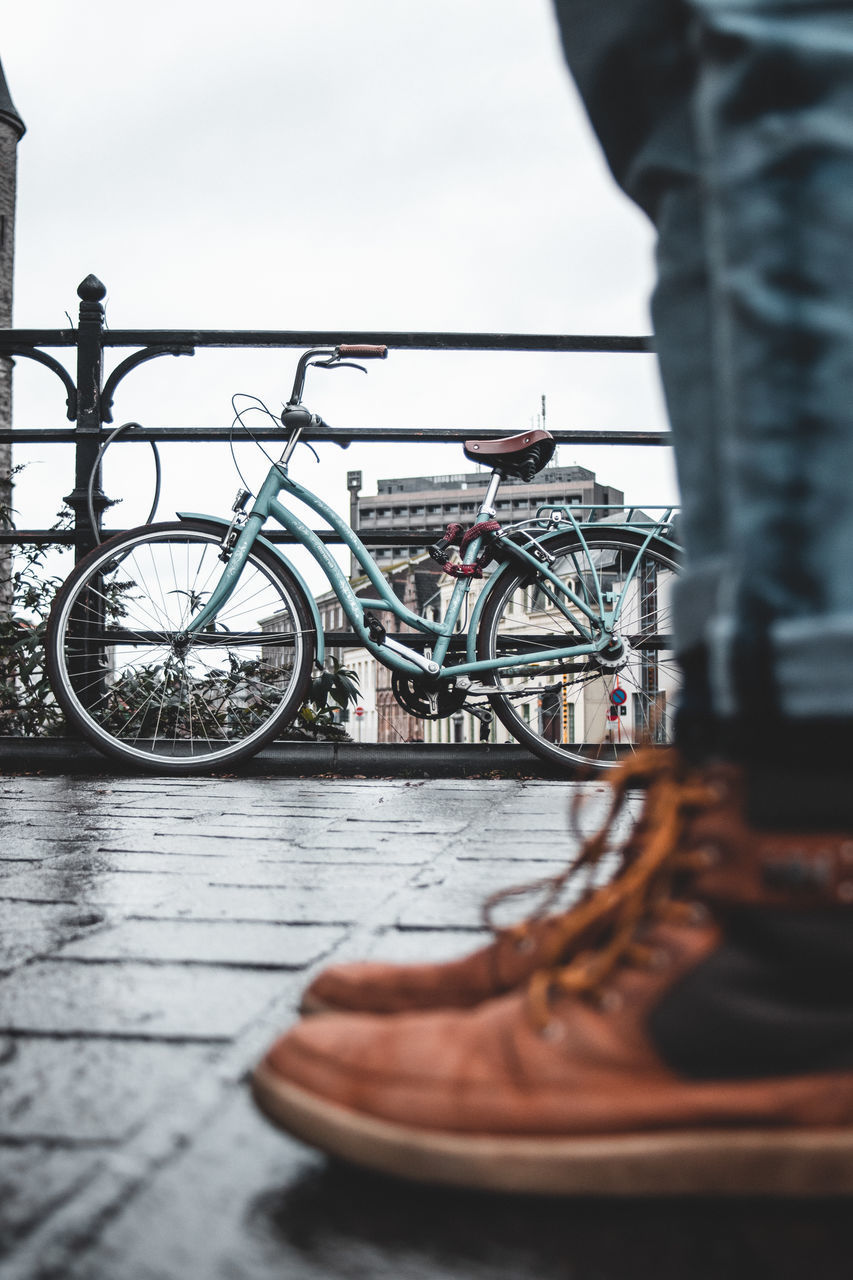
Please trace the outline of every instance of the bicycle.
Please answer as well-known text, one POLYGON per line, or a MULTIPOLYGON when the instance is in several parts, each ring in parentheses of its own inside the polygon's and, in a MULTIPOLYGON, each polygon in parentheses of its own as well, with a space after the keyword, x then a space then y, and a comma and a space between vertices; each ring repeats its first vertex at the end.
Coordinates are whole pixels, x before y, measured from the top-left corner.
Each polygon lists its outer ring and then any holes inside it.
POLYGON ((580 521, 570 507, 541 507, 534 516, 506 526, 495 520, 495 499, 505 477, 530 480, 552 457, 556 442, 541 428, 494 440, 465 441, 465 456, 492 471, 473 527, 451 526, 430 552, 456 580, 442 617, 414 614, 399 600, 362 541, 341 516, 287 472, 303 431, 323 423, 301 403, 308 368, 352 367, 353 361, 386 357, 386 347, 344 344, 305 351, 299 358, 290 398, 280 416, 287 438, 280 459, 273 463, 248 513, 249 490, 239 491, 231 519, 179 512, 177 521, 138 527, 107 540, 81 561, 57 593, 47 628, 46 657, 49 679, 70 725, 107 756, 163 773, 178 774, 235 764, 286 730, 304 702, 314 669, 326 660, 319 610, 300 573, 261 531, 270 517, 296 537, 324 570, 360 643, 390 670, 397 700, 416 715, 441 718, 469 708, 488 730, 493 712, 514 738, 551 763, 608 768, 640 739, 666 741, 676 683, 669 619, 669 596, 679 560, 669 507, 657 519, 636 510, 580 521), (325 521, 355 557, 377 596, 361 599, 319 536, 278 499, 282 493, 300 500, 325 521), (388 613, 414 630, 403 641, 389 634, 379 614, 388 613), (480 584, 466 629, 458 630, 475 582, 480 584))

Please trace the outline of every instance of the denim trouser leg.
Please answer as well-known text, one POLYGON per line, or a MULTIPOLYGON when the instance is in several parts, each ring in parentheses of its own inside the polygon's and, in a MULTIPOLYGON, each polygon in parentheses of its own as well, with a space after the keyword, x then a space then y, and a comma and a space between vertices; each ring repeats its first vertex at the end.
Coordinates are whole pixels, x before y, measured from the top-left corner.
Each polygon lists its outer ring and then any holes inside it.
POLYGON ((713 334, 698 179, 698 155, 694 124, 686 105, 695 83, 696 65, 690 46, 691 19, 681 0, 555 0, 566 57, 617 182, 653 219, 658 229, 657 278, 652 307, 661 373, 670 421, 683 508, 680 532, 687 555, 674 603, 676 651, 683 654, 704 643, 724 576, 726 545, 726 490, 722 479, 711 350, 713 334))
POLYGON ((557 9, 569 62, 620 185, 648 211, 658 226, 660 279, 654 302, 655 322, 685 507, 688 563, 679 598, 677 633, 682 648, 702 633, 712 652, 715 705, 718 714, 758 720, 767 713, 799 718, 853 716, 853 499, 853 5, 804 0, 558 0, 557 9))

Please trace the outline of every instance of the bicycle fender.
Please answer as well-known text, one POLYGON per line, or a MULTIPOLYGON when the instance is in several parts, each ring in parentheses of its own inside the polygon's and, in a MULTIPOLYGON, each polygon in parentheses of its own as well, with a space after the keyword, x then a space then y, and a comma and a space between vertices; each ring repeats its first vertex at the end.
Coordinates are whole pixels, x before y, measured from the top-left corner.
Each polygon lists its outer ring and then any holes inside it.
MULTIPOLYGON (((507 541, 504 545, 508 556, 502 564, 491 576, 478 597, 470 616, 466 649, 466 661, 471 662, 476 661, 476 645, 482 612, 491 593, 503 580, 506 575, 517 571, 520 565, 528 562, 527 557, 521 555, 513 556, 509 548, 513 545, 507 541)), ((599 523, 579 526, 582 534, 592 530, 595 534, 602 530, 615 529, 623 533, 629 533, 638 539, 638 549, 644 542, 644 547, 659 542, 665 543, 669 549, 678 550, 677 546, 667 539, 663 539, 653 530, 632 528, 628 525, 617 525, 607 526, 599 523)), ((549 542, 562 537, 566 529, 546 533, 539 539, 541 545, 547 549, 549 542)))
POLYGON ((510 559, 505 561, 499 569, 490 575, 478 596, 470 615, 466 645, 466 662, 473 662, 477 661, 477 636, 479 629, 481 616, 488 598, 498 582, 509 572, 517 572, 518 565, 516 561, 510 559))
MULTIPOLYGON (((318 607, 312 593, 300 572, 292 562, 279 550, 277 546, 261 535, 255 540, 260 543, 278 559, 289 571, 303 590, 315 625, 317 641, 316 646, 316 661, 321 667, 325 659, 325 642, 324 631, 318 607)), ((177 512, 178 520, 197 520, 214 525, 224 530, 228 528, 230 521, 224 518, 201 513, 177 512)))

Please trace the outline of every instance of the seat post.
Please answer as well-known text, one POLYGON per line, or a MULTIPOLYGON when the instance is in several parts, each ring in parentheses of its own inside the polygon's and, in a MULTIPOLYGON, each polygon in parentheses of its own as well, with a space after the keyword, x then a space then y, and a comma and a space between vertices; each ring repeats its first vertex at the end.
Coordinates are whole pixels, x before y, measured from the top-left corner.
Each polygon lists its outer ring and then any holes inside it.
POLYGON ((480 517, 494 517, 496 514, 495 502, 503 477, 500 471, 496 469, 492 473, 479 513, 480 517))

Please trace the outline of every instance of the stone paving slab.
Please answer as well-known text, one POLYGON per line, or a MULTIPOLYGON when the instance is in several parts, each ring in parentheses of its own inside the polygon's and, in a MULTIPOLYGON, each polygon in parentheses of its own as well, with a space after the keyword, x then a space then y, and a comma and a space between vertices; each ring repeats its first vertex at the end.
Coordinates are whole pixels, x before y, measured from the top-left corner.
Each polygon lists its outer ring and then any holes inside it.
MULTIPOLYGON (((337 1166, 273 1130, 250 1104, 245 1076, 272 1037, 295 1017, 300 991, 320 965, 341 958, 440 959, 466 952, 482 941, 480 902, 500 888, 559 872, 578 841, 569 832, 567 805, 579 790, 590 801, 578 820, 581 833, 599 822, 605 795, 601 785, 527 779, 251 777, 170 779, 55 775, 0 778, 0 1275, 3 1280, 540 1280, 685 1280, 800 1280, 806 1269, 819 1280, 849 1277, 849 1205, 749 1205, 530 1201, 404 1186, 337 1166)), ((528 904, 514 899, 506 907, 516 915, 528 904)))
POLYGON ((66 942, 82 937, 89 929, 103 922, 102 914, 67 903, 54 904, 18 902, 13 910, 0 910, 4 927, 0 930, 0 972, 9 971, 40 955, 51 952, 66 942))
POLYGON ((145 961, 152 963, 170 961, 194 965, 218 965, 285 970, 306 968, 331 953, 344 937, 344 929, 312 925, 291 925, 221 921, 156 921, 132 919, 69 943, 51 956, 54 961, 145 961))
POLYGON ((47 960, 30 964, 5 979, 2 988, 2 1028, 5 1033, 69 1035, 108 1035, 148 1039, 223 1040, 232 1039, 281 992, 290 975, 264 971, 238 971, 223 967, 214 975, 189 965, 154 966, 133 961, 110 965, 83 965, 57 964, 47 960))
POLYGON ((353 922, 377 900, 377 893, 385 897, 404 884, 409 872, 375 863, 373 883, 363 867, 336 868, 297 866, 287 875, 285 884, 277 884, 274 871, 256 871, 254 862, 248 869, 234 868, 228 873, 234 878, 212 883, 206 878, 152 873, 36 870, 7 877, 0 884, 0 900, 77 904, 96 909, 114 907, 131 916, 168 919, 230 919, 327 923, 353 922), (247 873, 252 883, 240 883, 240 876, 247 873))
POLYGON ((0 1057, 0 1141, 69 1147, 116 1143, 129 1136, 163 1099, 177 1089, 187 1087, 196 1073, 201 1072, 219 1049, 203 1044, 152 1042, 86 1037, 17 1037, 5 1040, 5 1050, 0 1057))

